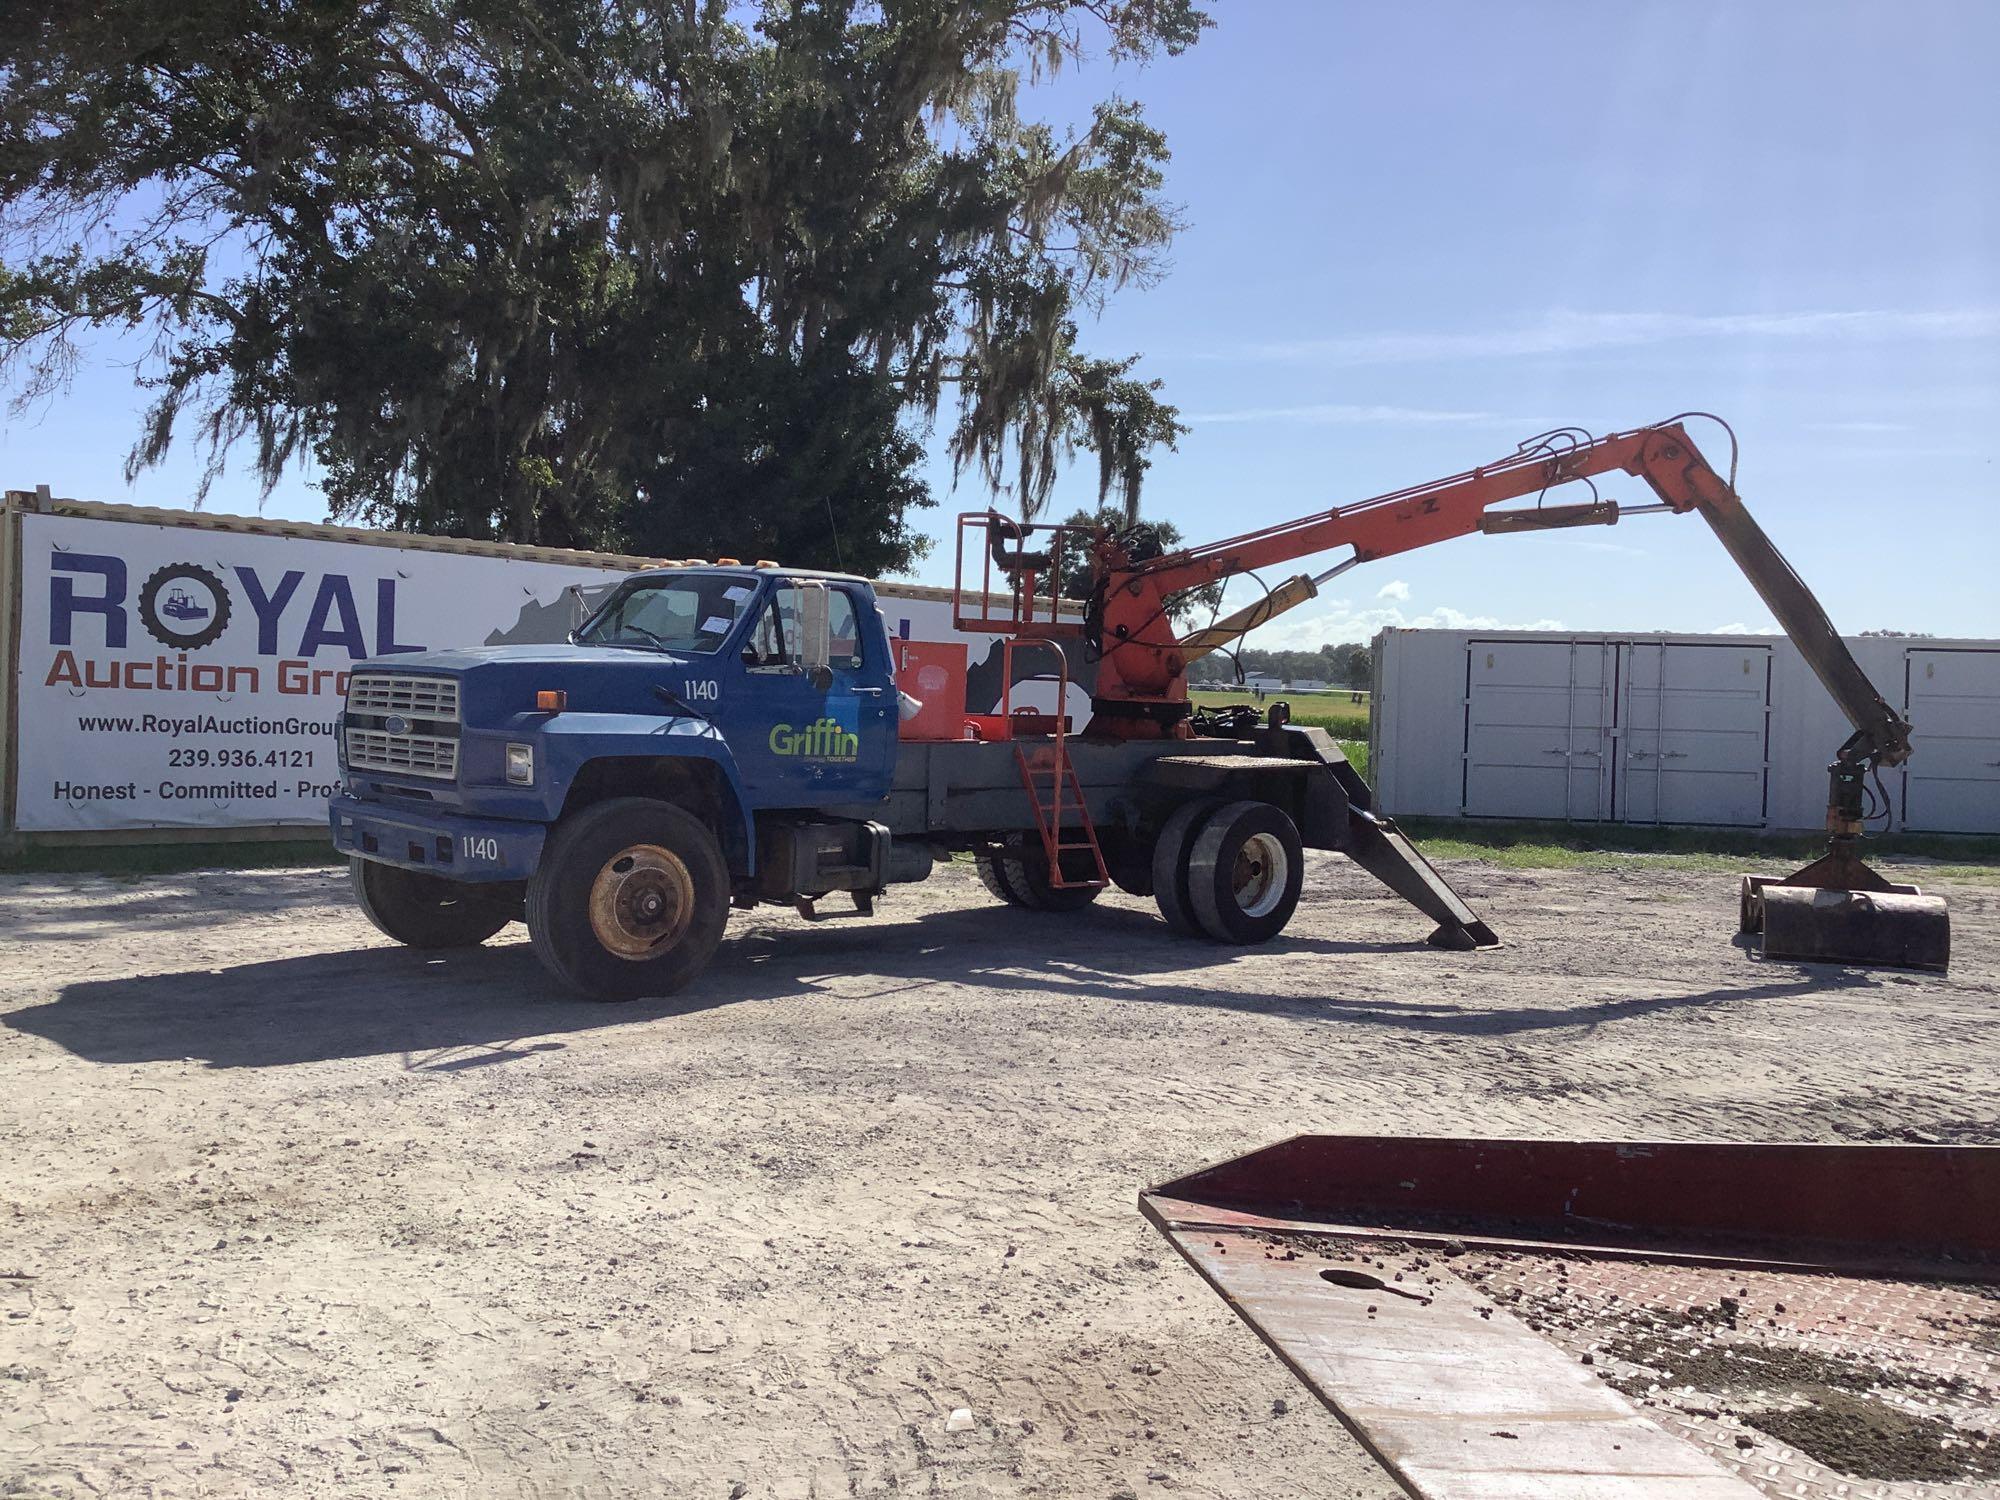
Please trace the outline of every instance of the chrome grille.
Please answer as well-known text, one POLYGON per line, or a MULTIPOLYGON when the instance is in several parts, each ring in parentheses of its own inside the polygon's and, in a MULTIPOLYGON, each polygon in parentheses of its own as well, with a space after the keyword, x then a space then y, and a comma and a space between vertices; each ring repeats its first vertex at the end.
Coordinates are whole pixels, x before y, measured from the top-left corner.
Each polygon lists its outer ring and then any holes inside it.
POLYGON ((385 714, 395 713, 414 718, 457 722, 460 716, 458 679, 449 677, 370 673, 356 673, 350 679, 346 703, 348 711, 356 713, 385 714))
POLYGON ((379 730, 349 726, 345 733, 347 765, 352 770, 374 770, 449 780, 456 778, 458 742, 455 738, 416 734, 395 736, 379 730))

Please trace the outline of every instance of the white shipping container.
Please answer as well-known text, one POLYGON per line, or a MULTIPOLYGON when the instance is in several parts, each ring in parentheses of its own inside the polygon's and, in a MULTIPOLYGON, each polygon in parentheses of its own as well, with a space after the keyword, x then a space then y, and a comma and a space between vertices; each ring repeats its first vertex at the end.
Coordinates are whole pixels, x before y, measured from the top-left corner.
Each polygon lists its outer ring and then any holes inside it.
MULTIPOLYGON (((1381 802, 1391 814, 1809 830, 1823 827, 1829 762, 1851 727, 1795 648, 1783 637, 1387 629, 1375 638, 1371 768, 1381 802)), ((1924 832, 2000 833, 2000 641, 1849 637, 1847 646, 1888 702, 1913 721, 1915 754, 1905 767, 1884 776, 1891 817, 1880 827, 1924 832)))

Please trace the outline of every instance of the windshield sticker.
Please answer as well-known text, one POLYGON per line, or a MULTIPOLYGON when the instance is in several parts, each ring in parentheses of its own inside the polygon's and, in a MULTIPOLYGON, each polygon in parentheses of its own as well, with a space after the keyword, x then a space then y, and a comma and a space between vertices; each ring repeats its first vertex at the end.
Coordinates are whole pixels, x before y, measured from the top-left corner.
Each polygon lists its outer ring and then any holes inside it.
POLYGON ((717 616, 712 616, 702 622, 701 630, 703 633, 724 634, 731 628, 733 621, 729 617, 717 616))
POLYGON ((752 588, 744 586, 728 586, 723 591, 724 597, 739 604, 751 594, 752 588))

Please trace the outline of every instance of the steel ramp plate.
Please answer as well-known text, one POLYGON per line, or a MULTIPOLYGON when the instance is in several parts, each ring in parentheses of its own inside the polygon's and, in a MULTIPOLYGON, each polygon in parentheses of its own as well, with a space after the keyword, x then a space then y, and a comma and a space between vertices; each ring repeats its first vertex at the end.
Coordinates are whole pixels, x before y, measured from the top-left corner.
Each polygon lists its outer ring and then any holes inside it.
POLYGON ((1889 1500, 2000 1495, 2000 1179, 2000 1148, 1620 1143, 1301 1137, 1158 1187, 1140 1197, 1144 1213, 1412 1494, 1437 1500, 1828 1496, 1889 1500))

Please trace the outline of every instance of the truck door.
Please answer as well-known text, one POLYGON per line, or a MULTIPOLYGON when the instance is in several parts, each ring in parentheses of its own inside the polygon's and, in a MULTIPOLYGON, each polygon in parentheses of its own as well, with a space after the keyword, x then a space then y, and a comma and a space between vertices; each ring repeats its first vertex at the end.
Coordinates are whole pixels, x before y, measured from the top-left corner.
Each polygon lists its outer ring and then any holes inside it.
POLYGON ((730 736, 740 771, 756 805, 764 808, 807 807, 879 799, 889 790, 896 748, 896 702, 887 650, 871 599, 848 585, 782 581, 770 590, 744 650, 744 711, 729 716, 748 733, 730 736), (800 662, 803 589, 825 588, 830 638, 829 674, 824 688, 813 684, 800 662))

